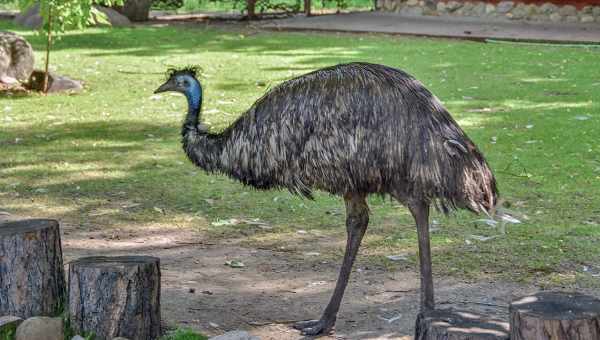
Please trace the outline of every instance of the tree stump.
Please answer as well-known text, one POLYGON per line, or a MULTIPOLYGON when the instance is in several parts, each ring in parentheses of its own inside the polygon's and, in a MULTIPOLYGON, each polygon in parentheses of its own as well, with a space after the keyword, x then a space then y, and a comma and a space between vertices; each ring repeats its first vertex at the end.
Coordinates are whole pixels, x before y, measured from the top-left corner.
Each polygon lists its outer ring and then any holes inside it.
POLYGON ((118 257, 85 257, 69 263, 69 307, 71 326, 76 333, 93 332, 98 340, 124 337, 133 340, 148 340, 157 339, 160 334, 160 271, 158 258, 146 256, 122 256, 118 257))
POLYGON ((577 340, 600 339, 600 300, 593 297, 577 293, 551 292, 541 292, 534 295, 521 298, 512 302, 510 306, 511 340, 577 340))
POLYGON ((152 4, 153 0, 125 0, 123 6, 119 6, 117 9, 118 11, 132 21, 147 21, 149 18, 149 14, 152 4))
POLYGON ((486 318, 471 312, 448 309, 443 310, 432 310, 419 313, 417 317, 415 329, 415 340, 509 340, 509 327, 508 323, 496 320, 486 318))
POLYGON ((65 285, 59 224, 56 220, 40 219, 7 222, 0 225, 0 315, 14 315, 25 319, 34 316, 56 316, 65 305, 65 285))

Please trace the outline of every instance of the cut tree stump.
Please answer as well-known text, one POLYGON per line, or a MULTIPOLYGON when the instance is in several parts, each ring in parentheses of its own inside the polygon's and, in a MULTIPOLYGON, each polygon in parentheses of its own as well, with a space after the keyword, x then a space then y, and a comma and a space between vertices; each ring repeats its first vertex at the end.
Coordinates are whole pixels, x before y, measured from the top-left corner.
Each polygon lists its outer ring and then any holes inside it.
POLYGON ((432 310, 419 313, 417 317, 415 329, 415 340, 509 340, 509 327, 508 323, 496 320, 490 319, 472 312, 448 309, 442 310, 432 310))
POLYGON ((69 263, 69 307, 71 326, 76 333, 94 333, 97 339, 111 339, 115 337, 123 337, 133 340, 148 340, 157 339, 160 334, 160 271, 158 258, 146 256, 121 256, 117 257, 85 257, 69 263))
POLYGON ((34 316, 56 316, 65 305, 65 286, 59 223, 55 220, 41 219, 24 220, 7 222, 0 225, 0 315, 14 315, 25 319, 34 316))
POLYGON ((600 300, 593 297, 577 293, 553 292, 541 292, 534 295, 524 297, 512 302, 510 306, 511 340, 579 340, 600 339, 600 300))

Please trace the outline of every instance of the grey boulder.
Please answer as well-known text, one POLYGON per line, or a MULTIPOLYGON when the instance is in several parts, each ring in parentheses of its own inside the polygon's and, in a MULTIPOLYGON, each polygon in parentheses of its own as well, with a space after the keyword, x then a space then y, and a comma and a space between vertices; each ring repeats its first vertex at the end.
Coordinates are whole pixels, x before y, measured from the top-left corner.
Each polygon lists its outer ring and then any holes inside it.
POLYGON ((61 318, 39 317, 32 317, 22 322, 17 329, 16 334, 16 340, 64 340, 63 327, 63 321, 61 318))
POLYGON ((24 81, 28 79, 33 71, 34 63, 34 56, 32 47, 23 37, 11 32, 0 31, 0 82, 8 84, 12 84, 20 81, 24 81))
MULTIPOLYGON (((68 77, 58 75, 50 71, 48 79, 48 93, 62 92, 66 91, 73 92, 79 92, 83 90, 82 82, 68 78, 68 77)), ((35 70, 32 74, 28 86, 31 90, 43 91, 44 72, 40 70, 35 70)))
MULTIPOLYGON (((105 21, 108 21, 110 24, 110 26, 117 27, 131 26, 131 21, 125 16, 114 9, 106 7, 100 6, 96 6, 97 9, 104 14, 106 18, 105 21)), ((107 25, 102 19, 94 15, 93 19, 96 25, 100 26, 107 25)))

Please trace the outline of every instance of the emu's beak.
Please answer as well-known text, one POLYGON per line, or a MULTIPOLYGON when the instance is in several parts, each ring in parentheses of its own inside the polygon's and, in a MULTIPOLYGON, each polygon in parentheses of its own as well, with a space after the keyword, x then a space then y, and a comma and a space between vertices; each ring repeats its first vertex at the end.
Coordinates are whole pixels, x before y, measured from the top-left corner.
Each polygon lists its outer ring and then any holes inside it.
POLYGON ((175 91, 175 87, 171 81, 167 81, 154 91, 155 94, 163 92, 171 91, 175 91))

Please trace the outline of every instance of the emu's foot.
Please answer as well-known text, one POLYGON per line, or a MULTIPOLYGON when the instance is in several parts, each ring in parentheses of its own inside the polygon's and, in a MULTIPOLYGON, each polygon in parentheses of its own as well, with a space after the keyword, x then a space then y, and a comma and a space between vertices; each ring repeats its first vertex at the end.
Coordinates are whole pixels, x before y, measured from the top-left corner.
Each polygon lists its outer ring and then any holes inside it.
POLYGON ((322 334, 327 335, 332 333, 334 328, 335 319, 331 321, 327 320, 320 319, 322 320, 312 320, 302 321, 295 323, 293 327, 298 330, 300 330, 303 335, 307 335, 311 336, 318 335, 322 334))

